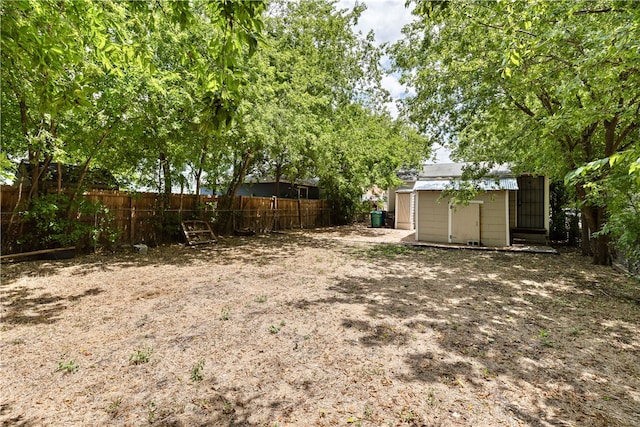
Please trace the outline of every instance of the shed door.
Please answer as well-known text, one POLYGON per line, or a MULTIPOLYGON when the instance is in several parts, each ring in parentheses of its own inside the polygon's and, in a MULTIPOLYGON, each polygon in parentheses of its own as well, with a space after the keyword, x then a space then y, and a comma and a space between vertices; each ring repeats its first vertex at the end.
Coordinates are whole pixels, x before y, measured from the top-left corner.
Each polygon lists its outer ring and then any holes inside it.
POLYGON ((406 229, 408 230, 413 229, 412 212, 412 193, 396 193, 397 198, 396 211, 395 213, 396 217, 396 228, 401 229, 406 229))
POLYGON ((457 243, 466 244, 473 242, 472 244, 479 244, 480 240, 480 204, 476 203, 471 203, 467 206, 461 205, 450 205, 450 243, 457 243))

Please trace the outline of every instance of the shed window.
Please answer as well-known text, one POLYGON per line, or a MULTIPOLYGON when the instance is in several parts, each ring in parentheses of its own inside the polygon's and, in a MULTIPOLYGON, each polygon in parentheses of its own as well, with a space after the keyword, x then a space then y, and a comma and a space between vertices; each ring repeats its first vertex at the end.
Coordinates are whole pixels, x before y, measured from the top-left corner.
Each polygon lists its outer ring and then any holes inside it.
POLYGON ((534 228, 541 229, 545 228, 544 221, 544 177, 539 177, 525 176, 517 178, 518 184, 517 205, 517 226, 520 228, 534 228))

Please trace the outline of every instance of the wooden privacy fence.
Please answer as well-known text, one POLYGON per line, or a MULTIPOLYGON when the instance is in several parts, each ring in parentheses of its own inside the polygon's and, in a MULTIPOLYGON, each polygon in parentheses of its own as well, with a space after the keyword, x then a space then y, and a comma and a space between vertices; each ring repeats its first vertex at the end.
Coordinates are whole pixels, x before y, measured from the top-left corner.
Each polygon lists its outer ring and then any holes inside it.
MULTIPOLYGON (((298 228, 315 228, 331 225, 331 210, 328 200, 289 199, 237 196, 230 202, 222 197, 185 194, 173 194, 168 197, 155 193, 141 193, 131 194, 118 191, 101 190, 84 192, 83 197, 93 202, 99 202, 107 208, 111 228, 119 232, 118 243, 136 243, 143 242, 155 244, 181 240, 180 224, 182 220, 195 219, 208 221, 217 234, 231 234, 235 230, 249 230, 259 233, 298 228), (225 210, 222 206, 231 206, 225 210)), ((18 201, 18 187, 2 186, 0 192, 1 226, 4 232, 13 214, 15 220, 21 221, 21 212, 13 213, 18 201)), ((98 213, 94 218, 80 217, 79 221, 98 224, 104 213, 98 213)), ((22 198, 26 197, 27 190, 23 190, 22 198)))

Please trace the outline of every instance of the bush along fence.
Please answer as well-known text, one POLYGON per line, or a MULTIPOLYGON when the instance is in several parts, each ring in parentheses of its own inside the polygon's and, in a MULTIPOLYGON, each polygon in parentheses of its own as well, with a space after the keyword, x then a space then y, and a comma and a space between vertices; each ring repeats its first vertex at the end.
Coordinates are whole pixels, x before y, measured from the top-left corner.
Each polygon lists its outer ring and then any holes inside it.
POLYGON ((53 194, 39 197, 28 209, 19 206, 18 187, 2 186, 0 192, 2 247, 3 254, 54 247, 77 245, 88 249, 138 243, 153 245, 184 241, 181 226, 181 221, 194 219, 207 221, 218 235, 229 235, 235 232, 265 233, 280 230, 331 226, 331 204, 326 200, 292 199, 238 196, 230 199, 222 197, 184 194, 130 193, 105 190, 85 192, 78 201, 77 211, 71 218, 58 211, 63 195, 53 194))

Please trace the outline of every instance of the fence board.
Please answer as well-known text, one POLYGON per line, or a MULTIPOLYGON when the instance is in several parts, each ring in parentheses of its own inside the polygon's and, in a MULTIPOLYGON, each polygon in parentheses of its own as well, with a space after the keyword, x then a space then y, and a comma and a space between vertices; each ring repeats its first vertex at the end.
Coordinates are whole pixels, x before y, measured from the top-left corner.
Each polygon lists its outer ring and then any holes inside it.
MULTIPOLYGON (((96 190, 85 192, 82 197, 93 202, 99 202, 106 207, 111 218, 110 226, 120 231, 118 243, 138 243, 143 242, 153 244, 175 241, 181 239, 180 224, 182 220, 206 220, 218 234, 229 234, 238 229, 248 229, 259 233, 298 228, 312 228, 329 226, 331 217, 330 206, 327 200, 292 199, 238 196, 233 198, 230 210, 224 211, 217 206, 224 206, 223 197, 172 194, 168 198, 164 195, 153 193, 140 193, 134 194, 111 190, 96 190), (230 219, 228 225, 222 223, 226 218, 230 219)), ((18 188, 11 186, 0 186, 0 233, 6 229, 18 200, 18 188)), ((83 218, 79 221, 97 223, 100 218, 83 218)), ((29 189, 23 189, 23 199, 27 194, 29 189)), ((19 220, 21 211, 15 216, 19 220)))

